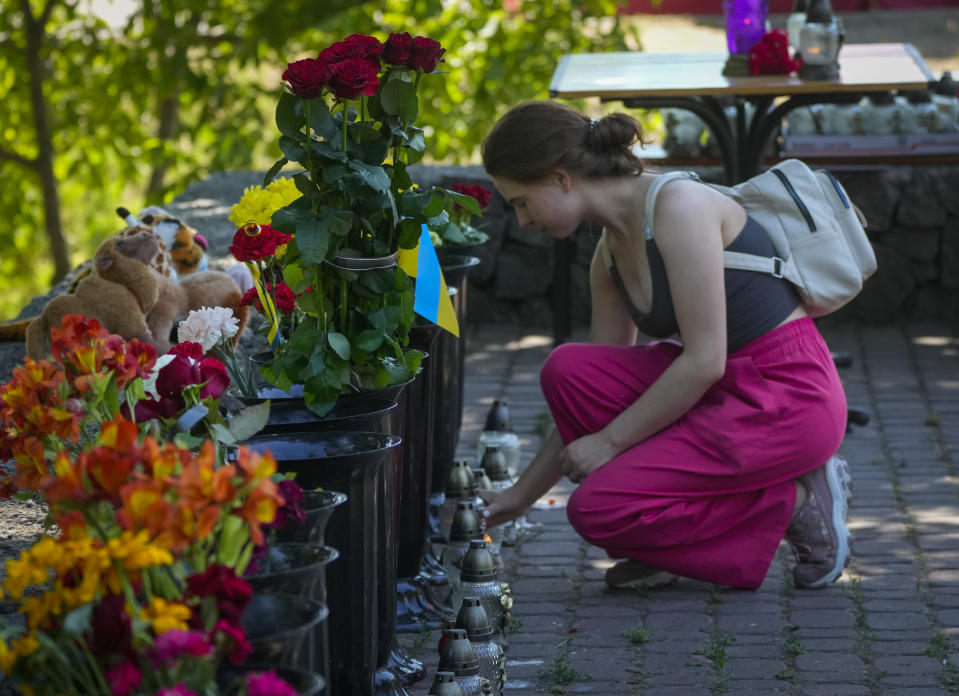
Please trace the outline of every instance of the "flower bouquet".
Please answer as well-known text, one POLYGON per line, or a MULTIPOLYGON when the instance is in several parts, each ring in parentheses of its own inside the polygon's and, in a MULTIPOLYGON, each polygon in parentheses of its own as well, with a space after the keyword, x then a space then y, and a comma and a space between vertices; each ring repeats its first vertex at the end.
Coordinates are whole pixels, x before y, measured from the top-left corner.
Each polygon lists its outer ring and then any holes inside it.
POLYGON ((422 159, 426 145, 423 131, 414 125, 419 107, 416 90, 424 77, 436 72, 445 50, 433 39, 394 32, 384 43, 372 36, 353 35, 322 50, 317 56, 290 63, 282 76, 290 88, 280 97, 276 112, 281 157, 266 175, 264 183, 267 193, 278 175, 290 162, 300 166, 291 176, 299 197, 267 212, 258 206, 265 190, 249 190, 233 212, 251 211, 249 220, 239 220, 231 251, 252 270, 256 287, 246 300, 257 305, 267 318, 266 336, 274 357, 259 369, 268 382, 285 391, 302 384, 306 406, 320 417, 330 410, 342 392, 377 388, 407 382, 418 370, 423 353, 406 348, 413 319, 413 282, 394 262, 397 250, 415 248, 423 225, 435 230, 447 226, 454 201, 468 198, 437 187, 424 191, 413 184, 406 167, 422 159))
POLYGON ((241 620, 252 593, 242 574, 255 548, 265 543, 264 530, 285 502, 274 479, 275 460, 241 449, 229 464, 214 439, 184 440, 164 427, 179 414, 162 399, 173 399, 174 374, 185 374, 180 394, 184 411, 214 384, 224 384, 221 367, 204 376, 201 363, 180 353, 157 372, 153 346, 108 334, 94 321, 69 314, 53 332, 52 361, 27 360, 0 389, 0 460, 15 460, 15 472, 3 478, 4 494, 38 495, 47 506, 51 532, 7 564, 3 595, 17 602, 24 622, 0 625, 0 668, 24 694, 104 696, 248 694, 296 694, 288 684, 271 672, 250 675, 226 685, 216 675, 223 660, 241 664, 252 651, 241 620), (156 419, 145 419, 142 406, 160 411, 156 419))

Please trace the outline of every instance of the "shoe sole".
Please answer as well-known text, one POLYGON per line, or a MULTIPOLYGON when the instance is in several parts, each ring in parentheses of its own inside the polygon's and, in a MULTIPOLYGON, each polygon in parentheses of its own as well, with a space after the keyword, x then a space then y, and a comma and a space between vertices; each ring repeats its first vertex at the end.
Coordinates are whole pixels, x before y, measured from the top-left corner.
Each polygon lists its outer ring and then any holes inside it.
POLYGON ((613 590, 653 589, 673 584, 679 577, 667 571, 657 571, 656 573, 615 584, 607 583, 607 587, 613 590))
POLYGON ((806 586, 810 588, 818 588, 830 583, 837 579, 849 562, 849 547, 850 533, 845 521, 851 496, 851 479, 846 461, 842 457, 835 456, 826 465, 827 480, 832 498, 833 508, 833 529, 837 539, 837 546, 836 563, 831 571, 818 580, 806 586))

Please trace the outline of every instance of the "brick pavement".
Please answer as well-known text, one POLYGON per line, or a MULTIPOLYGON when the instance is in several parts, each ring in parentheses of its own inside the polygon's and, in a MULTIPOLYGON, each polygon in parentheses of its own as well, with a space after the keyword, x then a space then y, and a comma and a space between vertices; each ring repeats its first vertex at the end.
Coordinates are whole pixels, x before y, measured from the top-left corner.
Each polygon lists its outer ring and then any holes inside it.
MULTIPOLYGON (((640 594, 606 592, 601 575, 611 563, 602 551, 581 541, 568 524, 562 506, 573 486, 565 480, 543 498, 529 517, 540 525, 535 536, 503 552, 504 578, 512 584, 518 630, 509 636, 507 693, 518 696, 535 693, 625 695, 791 694, 797 696, 934 696, 959 693, 959 477, 959 341, 954 327, 934 324, 859 328, 826 326, 823 330, 832 349, 850 352, 854 366, 840 370, 850 405, 868 409, 872 421, 847 435, 841 451, 851 465, 854 489, 849 523, 853 533, 853 559, 840 581, 821 591, 797 590, 791 584, 791 554, 782 546, 763 585, 756 591, 733 590, 693 580, 681 580, 670 588, 640 594)), ((468 338, 463 429, 457 456, 475 461, 475 444, 493 398, 506 398, 527 459, 535 450, 547 411, 538 387, 538 368, 550 349, 550 339, 517 326, 481 326, 468 338)), ((408 689, 411 696, 427 693, 435 670, 438 633, 401 636, 401 643, 428 666, 428 678, 408 689)))

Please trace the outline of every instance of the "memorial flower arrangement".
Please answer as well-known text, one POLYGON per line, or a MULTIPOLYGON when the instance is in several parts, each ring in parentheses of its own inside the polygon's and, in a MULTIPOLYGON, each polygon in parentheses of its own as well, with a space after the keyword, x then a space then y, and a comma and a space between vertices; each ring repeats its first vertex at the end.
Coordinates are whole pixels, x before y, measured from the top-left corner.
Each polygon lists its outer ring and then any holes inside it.
POLYGON ((225 688, 216 681, 217 668, 225 659, 240 664, 251 651, 240 620, 252 591, 241 575, 285 501, 275 480, 276 461, 241 448, 229 463, 214 439, 183 440, 164 429, 158 419, 133 420, 142 404, 173 397, 164 384, 179 375, 183 411, 207 389, 223 389, 222 366, 205 376, 200 361, 178 353, 159 371, 153 347, 106 333, 96 321, 69 314, 52 334, 52 360, 27 360, 0 389, 0 460, 14 459, 16 470, 2 481, 4 494, 38 495, 47 507, 50 532, 7 564, 2 593, 18 603, 23 622, 0 623, 0 668, 24 694, 106 696, 296 693, 273 673, 258 674, 225 688), (161 399, 146 398, 150 390, 161 399))
POLYGON ((256 287, 245 300, 261 309, 267 320, 267 340, 275 356, 259 369, 268 382, 284 390, 302 384, 307 407, 320 415, 326 414, 344 391, 378 388, 407 381, 418 371, 422 352, 406 349, 413 316, 412 280, 394 264, 396 251, 416 247, 423 224, 434 230, 447 226, 454 203, 468 197, 436 187, 426 191, 413 184, 406 167, 419 161, 427 150, 423 130, 414 125, 419 111, 417 92, 420 82, 438 72, 445 51, 435 39, 396 32, 384 40, 356 33, 308 57, 289 63, 282 76, 288 88, 280 97, 275 114, 282 156, 265 176, 264 185, 268 191, 277 175, 289 165, 299 197, 264 215, 261 192, 249 190, 233 210, 238 227, 230 251, 250 268, 256 287))

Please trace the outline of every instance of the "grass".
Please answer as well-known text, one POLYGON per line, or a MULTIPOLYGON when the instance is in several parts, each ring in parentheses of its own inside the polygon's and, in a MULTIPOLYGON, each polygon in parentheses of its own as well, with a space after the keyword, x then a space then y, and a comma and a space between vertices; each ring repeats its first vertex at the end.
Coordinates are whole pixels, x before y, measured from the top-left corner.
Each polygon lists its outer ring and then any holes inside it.
POLYGON ((727 658, 726 648, 735 640, 730 634, 719 632, 709 638, 704 648, 697 652, 705 657, 716 665, 720 670, 725 669, 727 658))
POLYGON ((639 645, 645 644, 651 641, 653 634, 651 630, 639 623, 637 626, 624 632, 624 635, 631 643, 639 645))
POLYGON ((565 686, 575 681, 592 679, 591 675, 585 674, 577 671, 570 666, 568 656, 563 655, 557 657, 551 665, 542 669, 538 674, 540 679, 550 685, 557 686, 565 686))

